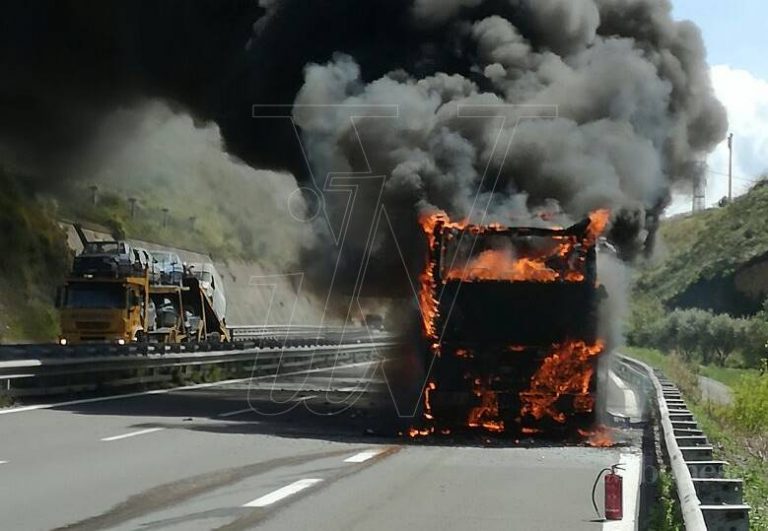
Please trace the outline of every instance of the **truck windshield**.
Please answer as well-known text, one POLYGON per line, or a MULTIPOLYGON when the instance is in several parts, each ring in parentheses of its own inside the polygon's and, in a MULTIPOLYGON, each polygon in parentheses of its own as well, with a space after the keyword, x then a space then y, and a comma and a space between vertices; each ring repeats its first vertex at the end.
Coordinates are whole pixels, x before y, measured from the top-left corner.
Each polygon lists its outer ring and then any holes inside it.
POLYGON ((65 307, 76 309, 119 309, 126 307, 126 295, 124 287, 118 284, 92 284, 84 285, 71 285, 67 290, 66 302, 65 307))
POLYGON ((124 246, 119 242, 88 242, 84 249, 84 254, 121 254, 125 253, 124 246))

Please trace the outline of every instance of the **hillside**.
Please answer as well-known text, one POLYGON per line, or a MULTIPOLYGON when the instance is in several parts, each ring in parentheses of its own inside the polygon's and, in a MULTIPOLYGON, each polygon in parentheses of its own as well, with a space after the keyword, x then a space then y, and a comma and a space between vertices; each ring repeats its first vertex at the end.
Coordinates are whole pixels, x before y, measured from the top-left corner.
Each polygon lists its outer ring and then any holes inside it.
MULTIPOLYGON (((753 313, 760 308, 765 294, 749 293, 737 288, 736 278, 751 264, 762 262, 761 257, 768 255, 768 183, 763 182, 724 208, 714 208, 694 215, 680 216, 663 222, 660 233, 661 239, 659 257, 639 273, 635 287, 637 292, 655 297, 668 307, 696 307, 735 314, 753 313)), ((749 284, 754 280, 750 278, 740 284, 749 284)))
POLYGON ((60 284, 69 265, 70 256, 63 232, 55 221, 53 204, 36 197, 24 188, 22 179, 15 179, 0 169, 0 188, 3 192, 0 196, 0 341, 43 340, 56 336, 57 322, 53 306, 56 288, 60 284))

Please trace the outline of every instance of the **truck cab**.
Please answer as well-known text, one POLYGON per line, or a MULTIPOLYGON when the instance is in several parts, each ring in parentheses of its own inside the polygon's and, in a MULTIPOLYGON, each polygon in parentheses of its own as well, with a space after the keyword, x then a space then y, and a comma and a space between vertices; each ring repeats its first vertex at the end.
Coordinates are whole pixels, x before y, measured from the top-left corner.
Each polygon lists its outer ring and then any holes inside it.
POLYGON ((123 344, 136 340, 142 340, 147 330, 147 323, 149 319, 149 287, 148 276, 128 277, 115 279, 103 278, 70 278, 59 292, 57 304, 60 310, 61 332, 59 340, 60 344, 76 344, 90 342, 101 342, 123 344))

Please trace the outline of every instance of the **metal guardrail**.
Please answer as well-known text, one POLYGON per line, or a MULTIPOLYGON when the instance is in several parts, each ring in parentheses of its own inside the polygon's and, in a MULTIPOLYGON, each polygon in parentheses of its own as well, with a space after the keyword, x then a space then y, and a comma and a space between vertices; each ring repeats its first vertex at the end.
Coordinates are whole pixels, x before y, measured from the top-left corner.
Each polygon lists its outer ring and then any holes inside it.
POLYGON ((699 428, 692 413, 688 409, 677 386, 642 362, 623 356, 619 356, 622 362, 645 373, 652 385, 650 390, 655 398, 659 413, 664 445, 675 482, 685 527, 688 531, 747 531, 749 527, 749 506, 743 503, 743 481, 738 479, 724 479, 724 470, 727 462, 713 460, 713 448, 704 434, 699 428))
POLYGON ((278 340, 289 341, 297 339, 306 340, 316 340, 338 342, 351 342, 389 336, 386 332, 366 327, 346 326, 294 325, 258 325, 254 326, 233 326, 229 327, 231 337, 234 342, 268 338, 278 340))
POLYGON ((334 339, 335 332, 304 339, 297 336, 290 338, 265 336, 260 338, 242 339, 231 343, 189 343, 169 345, 153 344, 60 346, 56 345, 24 345, 0 347, 0 391, 13 396, 36 396, 111 388, 133 384, 169 382, 173 380, 173 370, 186 374, 196 368, 220 367, 246 374, 263 375, 288 370, 293 371, 380 358, 383 350, 397 344, 393 336, 381 334, 377 337, 359 335, 334 339))

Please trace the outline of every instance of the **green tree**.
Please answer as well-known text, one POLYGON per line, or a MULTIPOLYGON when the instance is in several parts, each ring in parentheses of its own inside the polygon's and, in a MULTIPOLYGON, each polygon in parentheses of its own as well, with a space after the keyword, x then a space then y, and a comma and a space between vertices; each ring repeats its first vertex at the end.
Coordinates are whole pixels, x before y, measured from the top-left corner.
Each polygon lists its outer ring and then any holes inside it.
POLYGON ((714 359, 720 367, 725 366, 728 359, 743 341, 744 335, 744 331, 746 328, 745 321, 740 319, 735 319, 725 313, 711 317, 709 332, 706 336, 707 345, 707 349, 714 354, 714 359))
POLYGON ((710 312, 697 309, 691 309, 687 310, 677 310, 676 327, 677 325, 677 351, 682 356, 685 361, 690 362, 698 355, 705 364, 710 362, 712 354, 711 327, 713 316, 710 312))
POLYGON ((768 321, 763 316, 759 315, 758 316, 748 320, 745 325, 742 331, 741 351, 745 362, 749 367, 759 368, 762 362, 768 355, 768 349, 765 344, 768 343, 768 321))

